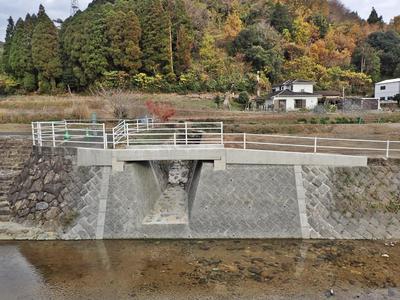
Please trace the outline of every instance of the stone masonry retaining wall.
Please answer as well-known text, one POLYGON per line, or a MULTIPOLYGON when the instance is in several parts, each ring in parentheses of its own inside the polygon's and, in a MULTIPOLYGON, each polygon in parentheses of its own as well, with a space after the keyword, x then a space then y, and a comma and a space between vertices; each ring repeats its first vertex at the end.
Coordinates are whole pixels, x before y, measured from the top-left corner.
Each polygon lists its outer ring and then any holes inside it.
POLYGON ((105 168, 95 167, 76 167, 76 150, 61 148, 34 148, 32 153, 19 176, 15 180, 10 190, 9 200, 12 214, 11 220, 24 225, 41 227, 46 230, 57 231, 60 235, 65 234, 67 238, 95 238, 94 232, 98 210, 98 198, 102 174, 105 168))
POLYGON ((144 220, 162 194, 165 183, 166 165, 155 162, 127 163, 123 172, 112 173, 111 167, 77 167, 77 150, 66 149, 35 148, 21 173, 16 179, 10 191, 9 199, 13 221, 55 231, 61 239, 176 238, 306 238, 373 239, 400 238, 400 164, 394 160, 361 168, 347 168, 311 166, 240 165, 228 165, 226 170, 215 171, 211 162, 193 164, 190 177, 191 187, 187 187, 188 197, 188 222, 184 223, 147 224, 144 220))
POLYGON ((25 137, 4 136, 0 138, 0 212, 0 222, 5 222, 10 220, 10 211, 8 201, 7 202, 9 191, 15 179, 20 173, 23 168, 26 161, 26 157, 30 156, 32 148, 31 142, 25 137))

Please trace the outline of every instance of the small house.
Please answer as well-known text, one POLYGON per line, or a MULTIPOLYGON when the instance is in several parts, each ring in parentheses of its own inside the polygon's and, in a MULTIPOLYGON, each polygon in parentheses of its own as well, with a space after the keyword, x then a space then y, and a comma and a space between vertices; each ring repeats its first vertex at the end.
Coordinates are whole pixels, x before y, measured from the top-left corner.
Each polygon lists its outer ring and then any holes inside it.
POLYGON ((393 100, 394 96, 395 96, 400 93, 400 78, 395 79, 387 80, 386 80, 375 84, 375 98, 381 100, 393 100))
POLYGON ((314 86, 315 82, 312 81, 296 79, 297 80, 288 80, 281 84, 273 86, 271 94, 267 98, 265 103, 265 107, 269 110, 290 111, 294 111, 304 109, 311 109, 315 108, 318 104, 318 99, 322 96, 314 93, 314 86))

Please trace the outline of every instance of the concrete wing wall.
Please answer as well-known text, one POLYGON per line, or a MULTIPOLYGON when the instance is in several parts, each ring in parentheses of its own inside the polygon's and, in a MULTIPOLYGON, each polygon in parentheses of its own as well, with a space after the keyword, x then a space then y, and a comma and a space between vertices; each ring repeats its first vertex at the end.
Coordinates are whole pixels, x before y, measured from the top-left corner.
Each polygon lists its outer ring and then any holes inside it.
POLYGON ((397 162, 391 165, 347 168, 311 167, 303 167, 302 171, 305 191, 308 222, 311 228, 311 238, 346 239, 400 239, 400 167, 397 162))
POLYGON ((191 212, 190 228, 193 237, 198 238, 301 238, 300 223, 293 166, 282 167, 278 166, 237 166, 231 165, 224 171, 213 171, 213 165, 206 162, 203 166, 196 195, 191 212))

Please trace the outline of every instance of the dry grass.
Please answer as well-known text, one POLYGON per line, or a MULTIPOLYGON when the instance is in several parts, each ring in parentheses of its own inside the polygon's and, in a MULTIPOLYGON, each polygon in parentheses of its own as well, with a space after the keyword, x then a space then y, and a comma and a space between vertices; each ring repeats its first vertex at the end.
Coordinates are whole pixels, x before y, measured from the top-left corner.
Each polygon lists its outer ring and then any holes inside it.
MULTIPOLYGON (((213 100, 213 95, 209 94, 201 95, 196 94, 190 95, 165 94, 124 93, 123 96, 127 106, 128 118, 136 118, 148 114, 145 104, 148 99, 158 103, 168 103, 175 107, 176 111, 175 120, 224 121, 227 132, 240 132, 259 133, 331 136, 354 138, 360 137, 367 138, 389 138, 393 140, 400 140, 400 112, 360 112, 349 114, 340 113, 325 115, 318 115, 311 113, 275 113, 232 111, 218 110, 213 100), (328 117, 332 120, 343 116, 350 118, 362 117, 367 124, 363 125, 317 124, 299 124, 299 120, 304 119, 309 123, 312 118, 324 118, 328 117), (380 120, 386 124, 376 124, 380 120)), ((110 100, 100 96, 33 96, 15 96, 0 99, 0 123, 4 124, 13 123, 28 124, 33 121, 42 121, 66 119, 88 119, 92 112, 96 112, 99 119, 114 119, 113 107, 110 100)))
POLYGON ((74 102, 73 107, 72 105, 71 115, 72 119, 81 120, 85 120, 89 118, 90 116, 90 110, 88 104, 80 102, 74 102))
POLYGON ((0 123, 4 124, 9 123, 29 123, 33 121, 43 121, 67 119, 84 119, 89 118, 91 110, 101 114, 107 111, 107 105, 100 100, 92 97, 74 96, 75 97, 59 96, 13 96, 11 97, 0 99, 0 123))

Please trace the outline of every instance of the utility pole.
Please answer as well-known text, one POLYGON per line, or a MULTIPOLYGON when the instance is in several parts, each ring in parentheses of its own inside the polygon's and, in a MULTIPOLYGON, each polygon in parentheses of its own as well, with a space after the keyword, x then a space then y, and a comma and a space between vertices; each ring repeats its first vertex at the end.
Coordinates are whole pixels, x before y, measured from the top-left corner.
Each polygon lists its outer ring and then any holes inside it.
POLYGON ((75 15, 78 12, 79 8, 79 4, 78 0, 71 0, 71 13, 70 11, 71 16, 75 15))

